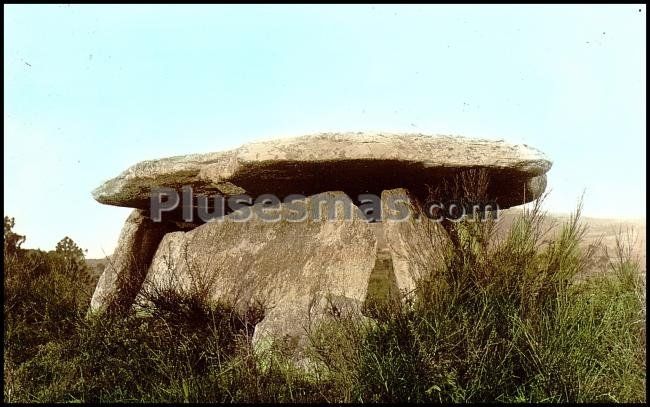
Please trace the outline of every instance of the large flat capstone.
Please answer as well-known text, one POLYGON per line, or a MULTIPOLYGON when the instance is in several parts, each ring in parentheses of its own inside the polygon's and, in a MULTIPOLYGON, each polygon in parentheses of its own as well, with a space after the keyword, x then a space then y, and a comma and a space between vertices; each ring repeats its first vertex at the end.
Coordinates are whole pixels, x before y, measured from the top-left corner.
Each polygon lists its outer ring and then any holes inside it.
POLYGON ((246 194, 254 197, 264 194, 273 194, 281 198, 293 194, 311 195, 328 191, 343 191, 355 201, 361 193, 371 193, 379 196, 383 190, 406 187, 417 199, 426 200, 429 186, 438 185, 462 169, 483 168, 489 171, 491 180, 488 190, 488 198, 497 200, 501 209, 535 200, 546 188, 546 173, 552 164, 543 153, 531 147, 498 141, 436 135, 376 133, 323 133, 314 135, 250 143, 229 151, 173 157, 140 162, 94 190, 93 197, 103 204, 149 209, 151 192, 155 188, 171 188, 179 192, 184 185, 191 185, 196 196, 220 194, 227 196, 246 194))

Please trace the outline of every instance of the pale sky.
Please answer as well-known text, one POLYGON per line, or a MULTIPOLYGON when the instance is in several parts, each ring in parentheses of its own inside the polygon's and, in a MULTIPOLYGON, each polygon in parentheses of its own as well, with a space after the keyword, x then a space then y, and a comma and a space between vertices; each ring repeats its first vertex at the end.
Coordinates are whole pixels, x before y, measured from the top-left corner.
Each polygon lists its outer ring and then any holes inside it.
POLYGON ((551 193, 545 207, 552 212, 570 212, 585 190, 585 216, 621 218, 645 217, 646 115, 646 5, 535 5, 523 6, 355 5, 290 6, 158 5, 4 5, 4 213, 16 219, 15 231, 28 236, 25 246, 50 250, 66 234, 88 251, 88 258, 111 254, 130 209, 102 205, 91 199, 91 190, 141 160, 228 149, 253 140, 325 131, 389 131, 460 135, 529 144, 545 152, 554 163, 547 177, 551 193))

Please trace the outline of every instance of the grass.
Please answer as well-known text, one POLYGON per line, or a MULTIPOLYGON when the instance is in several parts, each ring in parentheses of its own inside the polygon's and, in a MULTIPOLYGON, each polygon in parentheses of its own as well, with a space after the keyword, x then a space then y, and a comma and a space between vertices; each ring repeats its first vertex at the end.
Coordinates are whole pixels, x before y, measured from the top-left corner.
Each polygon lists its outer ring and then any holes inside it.
POLYGON ((146 310, 120 317, 105 315, 85 317, 90 294, 79 292, 69 268, 62 267, 50 254, 5 248, 4 401, 9 402, 392 402, 645 402, 645 282, 623 239, 611 257, 609 272, 578 279, 593 255, 580 244, 586 230, 580 222, 580 207, 551 240, 545 239, 542 221, 545 216, 538 205, 520 215, 503 238, 495 237, 493 224, 467 221, 448 226, 451 239, 440 234, 433 243, 440 255, 427 266, 428 274, 418 281, 415 295, 406 300, 396 300, 387 279, 391 272, 388 263, 380 264, 371 278, 366 313, 374 318, 361 320, 343 316, 326 321, 311 334, 309 352, 313 365, 309 372, 291 364, 291 352, 279 341, 261 354, 251 347, 252 326, 263 316, 261 308, 242 315, 226 304, 208 303, 188 293, 182 295, 164 290, 157 292, 146 310))

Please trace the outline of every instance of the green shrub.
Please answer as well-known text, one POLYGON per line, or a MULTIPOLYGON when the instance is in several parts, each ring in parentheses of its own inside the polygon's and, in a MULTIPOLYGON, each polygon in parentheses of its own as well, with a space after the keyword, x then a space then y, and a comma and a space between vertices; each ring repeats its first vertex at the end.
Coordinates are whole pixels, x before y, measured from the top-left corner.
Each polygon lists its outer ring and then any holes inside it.
MULTIPOLYGON (((82 254, 72 242, 64 239, 56 252, 21 250, 21 237, 5 238, 4 369, 4 401, 91 402, 351 402, 407 401, 436 402, 527 401, 532 402, 645 401, 645 283, 623 240, 612 257, 609 273, 578 279, 592 253, 580 244, 586 229, 580 224, 580 207, 552 241, 542 242, 544 214, 539 204, 519 217, 502 240, 494 238, 495 223, 466 221, 446 226, 449 235, 440 235, 438 261, 426 265, 428 273, 418 282, 414 297, 396 301, 390 296, 370 308, 374 319, 343 316, 324 322, 310 335, 312 368, 307 371, 293 364, 281 342, 274 343, 261 355, 253 350, 250 342, 254 324, 263 317, 263 309, 253 308, 243 315, 226 304, 206 302, 204 297, 160 289, 148 297, 148 306, 118 317, 106 314, 85 317, 91 295, 75 283, 83 272, 82 254)), ((5 236, 12 236, 13 221, 5 219, 5 236)))
POLYGON ((534 402, 645 401, 645 313, 641 296, 645 287, 635 262, 622 255, 612 260, 612 272, 581 282, 575 277, 583 271, 591 253, 580 245, 586 229, 580 222, 580 207, 552 242, 542 243, 544 214, 538 204, 516 220, 505 239, 498 241, 493 236, 494 223, 463 221, 448 228, 450 235, 440 247, 443 262, 429 265, 430 273, 419 282, 415 301, 391 308, 366 335, 341 335, 342 329, 337 324, 319 335, 332 340, 320 340, 321 361, 337 374, 332 375, 346 391, 346 401, 418 401, 445 402, 530 401, 534 402))

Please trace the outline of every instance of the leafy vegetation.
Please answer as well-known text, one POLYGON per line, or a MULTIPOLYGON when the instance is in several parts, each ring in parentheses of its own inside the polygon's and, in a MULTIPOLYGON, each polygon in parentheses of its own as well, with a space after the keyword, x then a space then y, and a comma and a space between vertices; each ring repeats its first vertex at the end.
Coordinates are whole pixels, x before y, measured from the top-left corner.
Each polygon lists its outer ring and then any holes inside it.
POLYGON ((580 224, 580 207, 552 241, 542 242, 544 214, 538 205, 520 215, 503 240, 494 237, 495 222, 475 222, 471 219, 447 226, 448 234, 431 235, 439 255, 426 265, 428 272, 418 283, 415 292, 399 301, 390 296, 372 305, 372 319, 360 320, 344 316, 327 321, 311 334, 309 353, 314 368, 307 371, 291 363, 290 353, 278 342, 262 355, 251 347, 251 333, 263 310, 252 310, 244 316, 225 304, 214 304, 190 295, 180 296, 170 291, 158 291, 147 310, 118 317, 86 315, 91 293, 79 280, 87 277, 82 251, 67 237, 51 253, 20 248, 25 238, 13 232, 14 220, 5 217, 4 262, 5 284, 4 321, 4 401, 9 402, 131 402, 342 402, 423 401, 434 402, 527 401, 532 402, 645 401, 645 286, 638 265, 622 242, 610 260, 610 272, 578 280, 592 254, 580 244, 586 229, 580 224))

